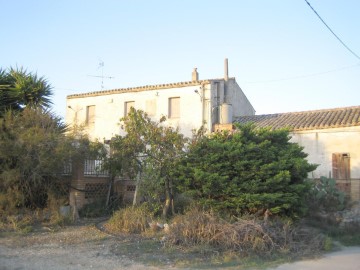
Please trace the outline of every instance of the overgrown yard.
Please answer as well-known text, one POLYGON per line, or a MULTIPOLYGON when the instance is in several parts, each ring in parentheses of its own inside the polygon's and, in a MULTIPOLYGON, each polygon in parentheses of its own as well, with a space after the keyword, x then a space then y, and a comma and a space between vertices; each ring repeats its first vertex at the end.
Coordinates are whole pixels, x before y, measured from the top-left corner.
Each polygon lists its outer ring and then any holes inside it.
POLYGON ((0 269, 165 269, 236 269, 263 268, 285 262, 306 258, 312 258, 332 249, 332 237, 342 238, 344 230, 353 239, 360 239, 354 232, 358 232, 359 211, 350 210, 342 214, 337 213, 347 208, 346 196, 338 190, 334 179, 306 180, 307 175, 317 167, 306 160, 306 154, 299 145, 291 143, 288 130, 257 129, 252 125, 238 126, 238 131, 233 133, 218 133, 207 136, 201 128, 191 139, 185 138, 175 129, 162 126, 164 119, 154 123, 144 112, 132 109, 128 116, 122 119, 127 133, 125 137, 117 136, 111 143, 112 154, 105 164, 113 176, 125 176, 136 180, 134 202, 133 206, 115 203, 123 200, 109 190, 107 203, 94 201, 82 208, 79 214, 83 219, 112 213, 112 217, 106 222, 99 220, 79 220, 75 206, 71 214, 60 213, 61 206, 71 204, 68 187, 59 175, 70 159, 77 164, 84 164, 84 157, 106 158, 105 145, 90 142, 87 138, 76 135, 69 137, 65 136, 65 126, 42 110, 27 110, 15 113, 9 112, 1 122, 0 143, 0 269), (315 229, 303 222, 305 217, 320 225, 321 229, 315 229))
POLYGON ((0 239, 0 270, 19 269, 134 269, 210 269, 240 269, 270 266, 289 261, 289 258, 295 259, 288 254, 283 256, 278 255, 265 259, 260 256, 245 257, 241 258, 234 252, 220 252, 212 247, 203 243, 192 247, 169 245, 162 241, 160 233, 149 236, 143 236, 135 234, 125 234, 111 235, 100 230, 95 225, 98 221, 89 221, 85 224, 61 228, 54 230, 44 227, 40 227, 36 230, 28 234, 10 233, 2 233, 0 239))

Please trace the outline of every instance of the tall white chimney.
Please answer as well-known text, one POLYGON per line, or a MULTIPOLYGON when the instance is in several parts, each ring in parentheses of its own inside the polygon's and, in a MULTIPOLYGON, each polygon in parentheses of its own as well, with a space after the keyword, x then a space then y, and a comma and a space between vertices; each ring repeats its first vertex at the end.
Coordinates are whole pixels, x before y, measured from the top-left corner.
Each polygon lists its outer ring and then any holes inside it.
POLYGON ((228 74, 228 58, 225 58, 224 65, 224 80, 227 81, 228 81, 228 77, 229 79, 228 74))

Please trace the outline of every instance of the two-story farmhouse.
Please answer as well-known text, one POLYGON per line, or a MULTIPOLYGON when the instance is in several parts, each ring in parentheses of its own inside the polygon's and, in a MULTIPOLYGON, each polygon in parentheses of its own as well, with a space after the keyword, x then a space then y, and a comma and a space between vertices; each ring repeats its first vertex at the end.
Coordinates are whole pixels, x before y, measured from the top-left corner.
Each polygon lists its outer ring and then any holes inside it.
MULTIPOLYGON (((224 77, 219 79, 212 79, 200 80, 196 68, 192 73, 191 81, 108 90, 71 95, 67 97, 66 121, 70 126, 82 125, 92 140, 97 139, 101 141, 109 140, 116 135, 124 135, 124 131, 119 124, 122 117, 126 116, 131 107, 145 111, 153 120, 158 120, 163 116, 167 117, 167 125, 178 127, 185 136, 191 136, 192 130, 200 128, 204 123, 207 130, 211 132, 221 129, 233 129, 233 122, 244 123, 253 122, 260 127, 282 128, 286 127, 291 129, 291 141, 301 144, 308 155, 309 162, 319 164, 318 168, 308 176, 312 178, 318 178, 324 176, 335 178, 351 195, 354 200, 360 200, 360 106, 322 110, 262 115, 255 115, 255 110, 237 83, 235 79, 228 76, 228 66, 226 58, 224 77)), ((83 205, 86 198, 91 198, 91 191, 99 189, 100 184, 106 192, 108 180, 102 180, 96 184, 93 178, 86 180, 84 175, 73 179, 72 185, 77 188, 74 192, 79 206, 83 205)), ((134 190, 134 184, 130 182, 122 185, 127 193, 134 190)))
POLYGON ((69 124, 84 125, 85 131, 89 134, 91 139, 108 140, 117 135, 124 134, 119 123, 121 118, 127 115, 131 107, 145 111, 149 116, 155 120, 159 120, 161 116, 166 116, 168 125, 175 127, 179 127, 181 133, 187 136, 191 136, 193 129, 199 129, 204 123, 209 133, 215 129, 217 124, 231 124, 233 119, 236 117, 255 114, 255 110, 237 83, 235 78, 228 78, 227 58, 225 61, 225 73, 224 78, 200 80, 196 67, 192 73, 192 81, 156 85, 148 85, 144 86, 109 90, 71 95, 67 97, 67 101, 66 122, 69 124))

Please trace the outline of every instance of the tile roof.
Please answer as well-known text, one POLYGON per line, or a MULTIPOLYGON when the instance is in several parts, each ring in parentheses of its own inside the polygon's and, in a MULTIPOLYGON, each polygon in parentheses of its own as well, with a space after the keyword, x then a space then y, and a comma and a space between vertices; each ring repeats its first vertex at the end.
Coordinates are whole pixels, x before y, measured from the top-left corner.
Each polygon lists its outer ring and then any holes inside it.
MULTIPOLYGON (((211 83, 213 81, 220 81, 225 79, 223 78, 219 79, 211 79, 194 81, 190 81, 171 83, 164 84, 150 85, 136 87, 122 88, 107 90, 97 91, 77 94, 69 95, 66 97, 69 99, 74 98, 78 98, 94 96, 110 95, 115 94, 131 92, 136 92, 152 90, 157 90, 173 88, 177 88, 184 87, 193 86, 211 83)), ((231 79, 236 79, 234 78, 228 78, 231 79)))
POLYGON ((352 107, 348 107, 329 109, 318 110, 298 112, 283 113, 262 115, 244 116, 236 118, 234 122, 243 123, 254 122, 257 127, 271 127, 274 129, 283 128, 287 127, 294 131, 320 129, 344 127, 356 126, 360 126, 360 106, 354 106, 352 107))

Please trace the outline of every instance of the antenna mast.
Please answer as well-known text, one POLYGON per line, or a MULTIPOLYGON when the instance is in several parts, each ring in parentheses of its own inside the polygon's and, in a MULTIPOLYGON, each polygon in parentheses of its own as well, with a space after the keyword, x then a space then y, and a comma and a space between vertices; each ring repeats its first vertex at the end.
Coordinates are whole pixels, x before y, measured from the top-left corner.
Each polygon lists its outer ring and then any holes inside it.
POLYGON ((101 68, 101 76, 99 75, 87 75, 90 77, 94 77, 101 78, 101 88, 103 91, 104 87, 104 78, 107 79, 112 79, 116 77, 108 76, 104 76, 104 61, 100 60, 98 67, 98 69, 101 68))

